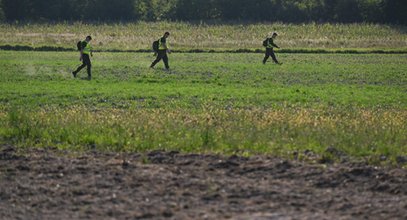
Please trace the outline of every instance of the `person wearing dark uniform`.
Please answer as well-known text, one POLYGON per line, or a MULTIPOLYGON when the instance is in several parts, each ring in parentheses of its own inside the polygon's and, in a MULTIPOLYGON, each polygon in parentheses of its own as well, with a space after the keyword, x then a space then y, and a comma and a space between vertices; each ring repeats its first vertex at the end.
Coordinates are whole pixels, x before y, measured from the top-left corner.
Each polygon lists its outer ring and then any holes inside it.
POLYGON ((279 35, 275 32, 274 32, 271 37, 266 39, 266 45, 265 43, 266 51, 265 56, 263 60, 263 64, 266 64, 267 61, 270 56, 272 57, 273 61, 277 64, 281 64, 276 58, 275 54, 274 53, 273 47, 280 48, 274 43, 274 39, 279 35))
POLYGON ((170 33, 168 32, 166 32, 163 37, 159 39, 159 48, 157 52, 157 56, 156 58, 151 65, 150 68, 154 68, 155 65, 162 60, 163 60, 166 69, 169 70, 168 56, 167 53, 171 53, 167 39, 169 37, 170 33))
POLYGON ((81 42, 80 58, 80 62, 81 60, 83 62, 81 66, 80 66, 73 72, 72 73, 75 78, 76 78, 78 72, 82 70, 85 67, 87 67, 88 80, 91 80, 91 65, 90 56, 93 56, 92 49, 90 42, 92 40, 91 36, 87 36, 85 40, 81 42))

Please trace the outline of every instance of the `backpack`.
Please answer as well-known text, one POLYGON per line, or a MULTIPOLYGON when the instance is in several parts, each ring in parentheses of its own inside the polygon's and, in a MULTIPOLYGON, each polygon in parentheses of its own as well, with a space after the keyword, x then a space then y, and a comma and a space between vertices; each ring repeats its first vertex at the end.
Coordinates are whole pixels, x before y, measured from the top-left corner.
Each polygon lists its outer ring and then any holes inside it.
POLYGON ((269 39, 267 37, 267 39, 263 41, 263 46, 266 47, 268 46, 268 43, 269 39))
POLYGON ((158 52, 159 48, 159 40, 155 41, 154 41, 152 45, 152 48, 154 52, 158 52))
POLYGON ((82 50, 82 41, 78 41, 80 42, 77 42, 77 50, 80 51, 82 50))

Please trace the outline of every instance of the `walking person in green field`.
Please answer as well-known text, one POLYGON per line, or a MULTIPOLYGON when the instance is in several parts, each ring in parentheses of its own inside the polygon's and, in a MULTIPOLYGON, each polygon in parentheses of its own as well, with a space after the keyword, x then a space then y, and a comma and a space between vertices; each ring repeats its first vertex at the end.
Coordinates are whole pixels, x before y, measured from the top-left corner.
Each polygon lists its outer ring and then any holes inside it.
POLYGON ((266 64, 267 61, 270 56, 272 57, 273 61, 277 64, 281 65, 282 63, 279 62, 276 57, 274 53, 274 47, 279 48, 281 48, 275 44, 274 41, 274 39, 279 35, 275 32, 273 32, 270 38, 269 36, 264 42, 263 40, 263 46, 267 48, 266 49, 265 56, 263 60, 263 64, 266 64))
POLYGON ((92 49, 90 42, 92 39, 92 37, 91 36, 87 36, 85 40, 83 41, 78 42, 77 46, 79 51, 80 51, 80 61, 82 61, 83 62, 81 66, 80 66, 73 72, 72 73, 75 78, 76 78, 78 72, 82 70, 85 67, 87 67, 88 80, 91 80, 91 65, 90 56, 93 56, 92 49))
POLYGON ((168 56, 167 53, 169 54, 171 53, 167 39, 170 35, 170 33, 169 32, 165 32, 164 36, 157 41, 153 43, 153 48, 157 56, 156 58, 151 65, 150 68, 154 68, 155 65, 162 60, 163 60, 166 70, 169 70, 168 56))

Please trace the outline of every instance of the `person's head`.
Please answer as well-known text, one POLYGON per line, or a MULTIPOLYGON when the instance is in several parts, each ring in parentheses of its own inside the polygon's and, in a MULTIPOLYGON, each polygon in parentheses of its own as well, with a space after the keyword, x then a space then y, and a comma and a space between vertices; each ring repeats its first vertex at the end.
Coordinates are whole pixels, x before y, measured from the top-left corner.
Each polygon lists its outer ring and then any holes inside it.
POLYGON ((278 36, 277 32, 273 32, 271 36, 273 39, 277 37, 278 36))
POLYGON ((171 35, 170 34, 169 32, 165 32, 164 37, 167 38, 171 35))
POLYGON ((85 40, 88 42, 89 42, 93 39, 92 38, 91 36, 87 36, 85 40))

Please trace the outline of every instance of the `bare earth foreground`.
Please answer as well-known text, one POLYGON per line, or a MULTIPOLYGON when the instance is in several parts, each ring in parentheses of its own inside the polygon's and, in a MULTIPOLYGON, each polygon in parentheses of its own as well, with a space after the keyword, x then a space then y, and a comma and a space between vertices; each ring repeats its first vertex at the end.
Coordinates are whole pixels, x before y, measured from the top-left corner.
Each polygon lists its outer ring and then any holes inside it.
POLYGON ((208 155, 186 155, 175 152, 153 152, 146 154, 122 154, 90 152, 78 154, 52 149, 33 149, 17 152, 16 148, 9 146, 0 146, 0 219, 170 219, 407 219, 407 170, 394 168, 377 168, 363 164, 348 163, 332 165, 308 164, 269 157, 255 157, 249 158, 208 155))

